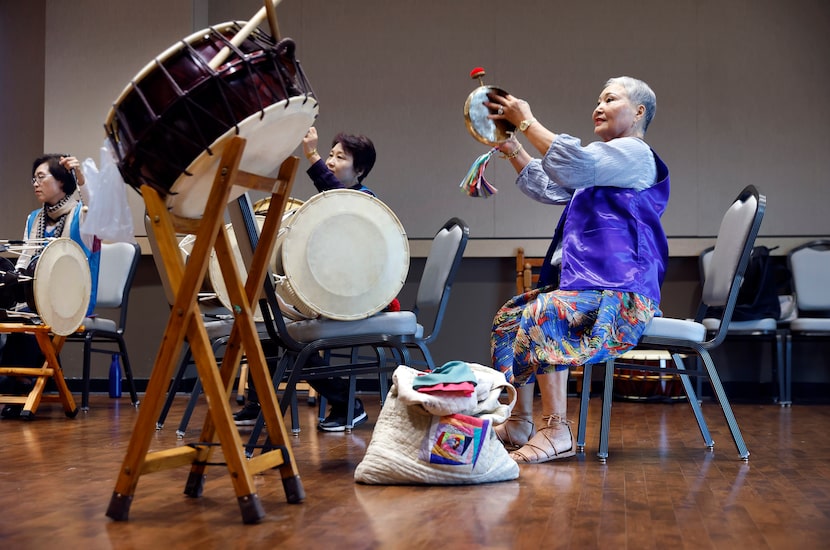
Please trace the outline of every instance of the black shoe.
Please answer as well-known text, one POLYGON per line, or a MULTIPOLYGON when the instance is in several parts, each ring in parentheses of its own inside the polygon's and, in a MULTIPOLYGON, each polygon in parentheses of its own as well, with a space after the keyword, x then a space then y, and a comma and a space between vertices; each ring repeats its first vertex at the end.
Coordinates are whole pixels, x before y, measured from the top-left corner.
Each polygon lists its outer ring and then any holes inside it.
POLYGON ((247 402, 242 409, 233 414, 235 424, 239 426, 253 425, 255 424, 260 413, 261 408, 259 403, 251 402, 247 402))
MULTIPOLYGON (((345 431, 346 423, 347 411, 345 407, 342 408, 333 406, 331 412, 323 421, 318 424, 318 429, 323 431, 334 432, 338 432, 345 431)), ((354 417, 352 427, 355 427, 366 422, 368 418, 361 401, 358 398, 355 402, 354 417)))
POLYGON ((14 419, 19 418, 23 410, 23 405, 6 405, 0 412, 0 417, 10 419, 14 419))

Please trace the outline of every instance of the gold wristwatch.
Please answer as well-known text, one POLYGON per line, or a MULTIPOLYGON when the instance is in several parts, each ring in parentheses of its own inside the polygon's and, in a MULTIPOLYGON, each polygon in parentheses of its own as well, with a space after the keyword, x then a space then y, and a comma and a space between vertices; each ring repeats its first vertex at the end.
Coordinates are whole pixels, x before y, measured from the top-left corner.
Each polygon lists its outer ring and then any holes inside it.
POLYGON ((536 120, 535 118, 531 119, 522 120, 519 125, 518 128, 519 131, 524 133, 536 120))

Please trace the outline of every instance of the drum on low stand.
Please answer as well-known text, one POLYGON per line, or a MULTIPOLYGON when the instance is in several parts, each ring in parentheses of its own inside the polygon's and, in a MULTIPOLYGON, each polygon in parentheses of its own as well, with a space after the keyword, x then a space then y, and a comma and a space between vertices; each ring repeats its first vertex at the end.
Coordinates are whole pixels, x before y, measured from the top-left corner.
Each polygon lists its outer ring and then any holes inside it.
MULTIPOLYGON (((171 213, 184 218, 201 218, 219 161, 229 138, 236 134, 248 140, 239 166, 242 170, 265 177, 275 177, 281 164, 295 149, 317 116, 318 104, 295 55, 295 44, 289 37, 278 41, 255 28, 237 47, 230 42, 242 28, 238 22, 228 22, 195 33, 170 48, 143 69, 124 90, 108 114, 105 129, 116 153, 118 167, 125 181, 137 189, 146 184, 165 196, 171 213), (211 69, 209 62, 226 46, 232 52, 219 68, 211 69)), ((235 185, 228 200, 234 200, 246 190, 235 185)))
POLYGON ((323 192, 312 197, 301 206, 287 222, 277 241, 278 258, 276 290, 281 299, 305 317, 324 317, 337 320, 354 320, 366 318, 384 309, 399 293, 405 282, 409 267, 408 239, 402 225, 391 209, 378 199, 360 191, 340 189, 323 192))
MULTIPOLYGON (((613 394, 615 398, 628 401, 665 402, 676 402, 685 400, 686 398, 682 384, 678 375, 671 373, 659 373, 623 368, 615 368, 614 377, 614 390, 613 394)), ((627 364, 635 365, 639 364, 664 367, 667 363, 672 364, 672 358, 670 352, 663 350, 631 350, 620 356, 619 360, 627 364)))
MULTIPOLYGON (((7 319, 18 318, 38 318, 57 335, 66 336, 77 331, 84 319, 89 306, 92 285, 89 265, 85 254, 78 244, 66 237, 49 241, 38 254, 34 256, 22 274, 15 274, 16 282, 4 284, 1 302, 7 319), (19 311, 12 309, 24 301, 28 311, 19 311)), ((7 263, 3 262, 4 273, 11 262, 6 259, 7 263)))

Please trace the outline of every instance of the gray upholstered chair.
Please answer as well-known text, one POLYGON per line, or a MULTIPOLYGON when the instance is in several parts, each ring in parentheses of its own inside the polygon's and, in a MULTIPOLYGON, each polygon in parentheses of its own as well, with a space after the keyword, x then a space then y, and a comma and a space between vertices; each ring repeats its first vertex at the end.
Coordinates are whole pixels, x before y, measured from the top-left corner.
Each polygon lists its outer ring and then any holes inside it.
POLYGON ((798 316, 791 321, 786 340, 786 358, 791 371, 793 370, 792 355, 793 342, 802 342, 810 340, 830 340, 830 294, 827 287, 830 276, 830 240, 823 239, 808 242, 791 250, 788 256, 788 264, 791 272, 798 316))
MULTIPOLYGON (((730 206, 722 219, 699 306, 694 320, 659 317, 653 319, 636 349, 668 350, 672 355, 675 367, 664 369, 658 366, 631 365, 619 360, 606 361, 605 381, 598 457, 604 463, 608 456, 610 424, 613 392, 613 374, 616 367, 650 372, 678 374, 706 445, 710 450, 714 445, 697 396, 690 380, 690 376, 708 378, 715 396, 725 418, 741 459, 748 460, 749 453, 709 351, 721 344, 726 337, 738 293, 765 210, 766 198, 750 185, 744 189, 730 206), (718 331, 707 338, 707 328, 702 322, 710 306, 721 306, 723 311, 718 331), (695 363, 687 367, 685 360, 695 363)), ((580 418, 576 446, 584 448, 589 392, 583 390, 581 395, 580 418)), ((590 380, 591 365, 585 365, 585 380, 590 380)))
POLYGON ((117 243, 103 243, 101 247, 96 312, 93 316, 86 317, 83 322, 84 331, 69 336, 66 342, 83 342, 83 384, 81 409, 85 411, 89 410, 89 401, 92 353, 118 354, 121 360, 133 405, 139 404, 124 334, 126 328, 129 297, 132 283, 141 254, 139 244, 120 242, 117 243), (99 309, 118 309, 118 319, 111 319, 97 313, 99 309), (116 345, 118 349, 95 347, 106 344, 116 345))
MULTIPOLYGON (((770 317, 738 321, 731 320, 728 327, 726 339, 735 341, 756 342, 769 345, 772 359, 773 372, 777 379, 778 394, 777 401, 782 407, 791 405, 789 388, 790 372, 789 363, 785 357, 785 341, 787 330, 780 327, 778 318, 770 317)), ((710 247, 701 253, 699 260, 701 283, 705 284, 706 277, 710 270, 714 247, 710 247)), ((720 328, 720 318, 707 317, 701 322, 706 326, 708 338, 714 336, 720 328)))

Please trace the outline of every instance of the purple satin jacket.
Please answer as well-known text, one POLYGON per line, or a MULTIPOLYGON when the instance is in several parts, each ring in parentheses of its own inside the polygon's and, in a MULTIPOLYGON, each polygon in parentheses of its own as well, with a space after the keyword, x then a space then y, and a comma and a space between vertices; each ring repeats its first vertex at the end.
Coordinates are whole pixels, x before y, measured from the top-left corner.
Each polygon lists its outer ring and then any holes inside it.
POLYGON ((668 258, 668 243, 660 219, 667 205, 670 192, 669 169, 652 150, 657 168, 657 184, 647 189, 638 191, 633 189, 599 186, 577 190, 567 205, 560 219, 540 277, 540 286, 557 283, 555 268, 550 265, 550 258, 561 241, 562 257, 559 287, 564 290, 615 290, 638 293, 659 302, 668 258))

